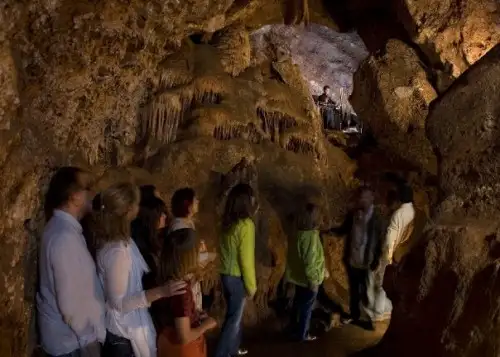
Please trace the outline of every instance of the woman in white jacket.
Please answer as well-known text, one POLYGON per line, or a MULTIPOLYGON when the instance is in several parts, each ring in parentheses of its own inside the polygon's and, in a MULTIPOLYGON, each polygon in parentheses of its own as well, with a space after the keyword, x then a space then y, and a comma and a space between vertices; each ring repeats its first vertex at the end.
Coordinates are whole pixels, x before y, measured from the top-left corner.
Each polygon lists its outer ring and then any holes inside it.
POLYGON ((150 270, 130 235, 130 225, 133 219, 137 216, 140 196, 138 188, 134 185, 129 183, 113 185, 102 193, 100 210, 96 212, 94 232, 98 244, 97 261, 98 275, 103 285, 106 302, 106 324, 107 334, 103 354, 110 357, 156 357, 156 335, 153 323, 147 307, 153 302, 161 298, 184 293, 185 282, 171 283, 144 291, 142 284, 142 276, 150 270))

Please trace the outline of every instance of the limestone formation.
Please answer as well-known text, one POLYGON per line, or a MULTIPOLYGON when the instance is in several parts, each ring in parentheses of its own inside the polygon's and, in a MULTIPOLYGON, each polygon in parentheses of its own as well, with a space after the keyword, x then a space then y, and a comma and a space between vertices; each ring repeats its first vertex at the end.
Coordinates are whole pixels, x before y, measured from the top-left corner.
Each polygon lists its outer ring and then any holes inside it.
POLYGON ((497 356, 500 346, 500 322, 498 318, 500 286, 498 267, 500 240, 498 193, 498 122, 500 118, 499 104, 497 98, 500 82, 500 46, 497 46, 463 74, 433 106, 428 121, 429 136, 440 157, 440 184, 444 200, 433 219, 434 224, 427 229, 420 245, 411 252, 399 268, 393 297, 396 301, 392 322, 380 348, 391 355, 419 356, 423 354, 447 357, 497 356))
POLYGON ((440 159, 440 178, 442 193, 445 199, 439 210, 451 219, 497 219, 500 211, 500 159, 498 153, 500 142, 500 104, 498 100, 498 94, 500 90, 500 45, 496 45, 478 64, 463 74, 441 99, 432 106, 427 122, 428 137, 432 142, 440 159))
POLYGON ((425 123, 428 112, 429 105, 436 97, 436 92, 427 79, 427 75, 415 51, 401 41, 391 39, 387 44, 384 52, 372 55, 361 65, 354 78, 354 90, 350 100, 354 109, 371 130, 377 141, 392 154, 405 159, 414 165, 432 174, 437 173, 437 162, 431 146, 425 135, 425 123))
POLYGON ((431 62, 446 75, 456 78, 493 47, 500 42, 500 12, 497 0, 483 0, 479 1, 469 0, 452 1, 448 0, 436 0, 418 1, 405 0, 396 2, 398 18, 403 24, 411 37, 422 49, 426 54, 431 62))

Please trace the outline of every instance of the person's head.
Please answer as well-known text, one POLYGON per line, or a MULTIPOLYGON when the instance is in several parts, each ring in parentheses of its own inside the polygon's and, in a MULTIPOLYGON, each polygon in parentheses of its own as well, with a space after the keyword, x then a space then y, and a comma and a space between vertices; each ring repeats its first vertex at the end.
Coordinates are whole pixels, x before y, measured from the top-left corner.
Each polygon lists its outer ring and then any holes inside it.
POLYGON ((321 212, 319 207, 312 203, 308 203, 299 211, 297 219, 297 229, 302 231, 313 230, 318 229, 322 222, 321 212))
POLYGON ((412 203, 413 201, 413 191, 411 187, 411 186, 405 184, 400 186, 398 191, 399 195, 399 199, 401 203, 412 203))
POLYGON ((326 86, 324 86, 323 91, 324 94, 329 95, 330 95, 331 89, 328 85, 326 86))
POLYGON ((75 167, 62 167, 55 173, 50 182, 45 198, 44 210, 47 222, 51 218, 55 209, 60 209, 64 210, 78 219, 82 219, 84 215, 90 211, 90 202, 92 198, 92 194, 90 190, 90 174, 79 168, 75 167))
POLYGON ((141 202, 140 208, 137 217, 132 224, 132 235, 136 242, 140 241, 139 248, 147 249, 151 252, 158 254, 162 244, 160 235, 160 231, 167 227, 168 214, 166 204, 159 198, 154 196, 141 202))
POLYGON ((199 203, 194 190, 190 188, 183 188, 176 191, 173 195, 171 201, 171 210, 174 217, 179 218, 190 218, 194 216, 198 211, 198 207, 199 203))
POLYGON ((230 228, 233 224, 242 219, 245 219, 251 217, 255 211, 257 205, 252 187, 247 184, 238 184, 232 188, 228 195, 223 216, 223 225, 225 229, 230 228))
POLYGON ((141 203, 140 205, 142 206, 144 202, 150 199, 155 197, 159 197, 158 191, 155 185, 143 185, 138 189, 140 189, 141 203))
POLYGON ((99 211, 95 212, 96 238, 101 246, 107 242, 125 240, 130 239, 130 227, 131 223, 136 217, 139 210, 140 192, 136 185, 129 183, 120 183, 111 186, 101 193, 101 206, 99 211))
POLYGON ((367 210, 373 205, 374 201, 374 194, 371 188, 367 186, 363 186, 358 189, 357 194, 357 204, 358 208, 363 210, 367 210))
POLYGON ((170 280, 181 280, 185 279, 192 274, 196 274, 199 267, 199 246, 197 243, 196 239, 189 239, 187 235, 181 239, 174 239, 166 240, 162 250, 158 272, 158 283, 162 284, 170 280))

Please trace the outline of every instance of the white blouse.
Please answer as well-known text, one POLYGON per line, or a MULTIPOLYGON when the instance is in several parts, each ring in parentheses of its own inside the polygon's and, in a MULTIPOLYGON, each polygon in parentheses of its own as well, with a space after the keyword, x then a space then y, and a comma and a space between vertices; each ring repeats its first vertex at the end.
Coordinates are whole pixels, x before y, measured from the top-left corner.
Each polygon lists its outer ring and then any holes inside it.
POLYGON ((136 357, 156 357, 156 332, 148 308, 149 307, 142 284, 142 275, 150 271, 134 241, 130 239, 126 242, 122 241, 108 243, 98 252, 97 257, 98 274, 104 288, 106 303, 106 327, 109 332, 130 340, 136 357))

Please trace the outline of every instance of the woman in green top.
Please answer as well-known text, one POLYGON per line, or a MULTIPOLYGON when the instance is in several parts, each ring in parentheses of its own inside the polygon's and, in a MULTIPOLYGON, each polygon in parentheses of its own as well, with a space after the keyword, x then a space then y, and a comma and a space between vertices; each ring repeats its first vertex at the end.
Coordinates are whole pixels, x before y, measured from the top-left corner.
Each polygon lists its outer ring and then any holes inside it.
POLYGON ((322 284, 325 274, 325 258, 319 230, 320 220, 320 213, 318 207, 313 204, 307 204, 299 216, 297 222, 297 231, 296 240, 292 242, 289 246, 287 257, 287 266, 285 276, 287 281, 295 285, 295 293, 292 310, 291 331, 294 338, 300 341, 309 341, 317 339, 313 336, 309 335, 309 328, 312 310, 318 291, 319 286, 322 284))
POLYGON ((238 184, 229 193, 226 204, 223 219, 222 235, 220 241, 221 276, 223 292, 226 301, 227 309, 224 323, 222 327, 215 355, 217 357, 224 357, 245 355, 247 351, 240 348, 241 338, 241 322, 246 298, 252 298, 256 291, 255 256, 255 225, 251 218, 256 209, 257 205, 252 188, 246 184, 238 184))

